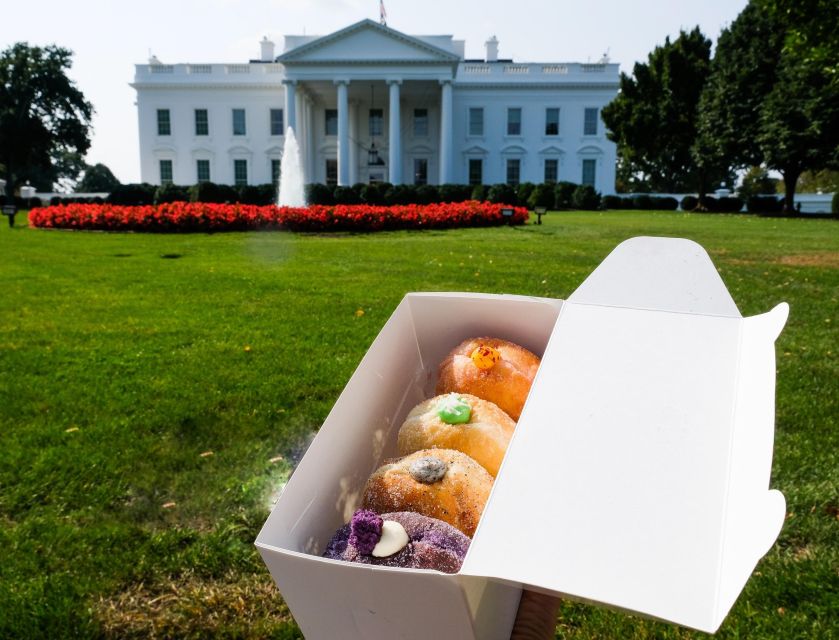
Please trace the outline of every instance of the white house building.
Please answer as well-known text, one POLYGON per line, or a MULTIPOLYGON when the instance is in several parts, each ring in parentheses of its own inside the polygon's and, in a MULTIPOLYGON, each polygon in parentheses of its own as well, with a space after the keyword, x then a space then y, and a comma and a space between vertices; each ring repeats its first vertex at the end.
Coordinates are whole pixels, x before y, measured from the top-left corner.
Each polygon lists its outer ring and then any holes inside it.
POLYGON ((350 185, 358 182, 491 184, 566 180, 591 185, 603 193, 614 193, 616 146, 606 138, 600 110, 616 96, 620 66, 604 60, 597 63, 520 63, 498 58, 498 41, 493 37, 486 44, 485 60, 464 59, 464 43, 447 35, 411 36, 367 19, 326 36, 285 36, 285 50, 276 57, 272 41, 262 40, 261 60, 232 64, 163 64, 152 57, 149 64, 137 65, 133 85, 137 93, 142 180, 147 182, 255 184, 275 181, 279 173, 286 129, 292 128, 300 146, 306 181, 350 185))

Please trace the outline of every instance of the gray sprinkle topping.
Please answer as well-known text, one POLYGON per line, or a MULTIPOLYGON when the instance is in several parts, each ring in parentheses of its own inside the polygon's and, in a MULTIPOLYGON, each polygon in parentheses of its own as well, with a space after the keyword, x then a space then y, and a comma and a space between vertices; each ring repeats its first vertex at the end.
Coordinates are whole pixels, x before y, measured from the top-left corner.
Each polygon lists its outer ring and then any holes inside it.
POLYGON ((445 462, 436 457, 431 456, 427 456, 418 459, 411 464, 409 468, 409 473, 415 481, 426 484, 430 484, 441 480, 445 475, 448 468, 445 462))

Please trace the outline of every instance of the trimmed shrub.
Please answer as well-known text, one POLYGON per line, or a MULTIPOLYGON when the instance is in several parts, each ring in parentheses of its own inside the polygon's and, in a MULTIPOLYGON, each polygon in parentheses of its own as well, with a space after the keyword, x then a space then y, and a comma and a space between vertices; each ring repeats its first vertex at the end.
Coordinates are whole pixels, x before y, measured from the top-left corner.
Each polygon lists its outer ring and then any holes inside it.
POLYGON ((497 204, 505 204, 515 206, 517 203, 517 198, 515 189, 511 186, 505 183, 500 183, 490 186, 487 194, 487 198, 489 202, 497 204))
POLYGON ((633 209, 644 210, 649 210, 654 208, 654 201, 652 197, 648 195, 644 194, 639 194, 641 195, 636 195, 631 198, 632 206, 633 209))
POLYGON ((531 192, 526 205, 532 210, 538 207, 552 208, 554 205, 554 184, 544 183, 535 186, 535 187, 531 192))
POLYGON ((130 183, 117 186, 112 190, 107 199, 107 203, 128 206, 136 206, 149 205, 153 203, 156 190, 156 186, 148 183, 130 183))
POLYGON ((381 183, 377 183, 364 185, 361 191, 361 198, 363 202, 369 205, 385 205, 385 195, 389 189, 391 189, 393 185, 383 182, 381 183))
POLYGON ((600 195, 591 185, 579 185, 572 194, 572 206, 577 209, 584 210, 596 210, 599 208, 601 199, 600 195))
POLYGON ((333 193, 334 203, 339 204, 352 205, 361 203, 361 196, 351 187, 343 186, 339 186, 334 189, 333 193))
POLYGON ((839 190, 833 196, 831 203, 831 213, 835 214, 839 214, 839 190))
POLYGON ((42 202, 40 198, 34 196, 28 199, 28 208, 31 210, 42 206, 42 202))
POLYGON ((683 211, 693 211, 697 208, 699 201, 696 196, 689 195, 682 198, 680 205, 683 211))
POLYGON ((433 204, 436 202, 440 202, 440 193, 435 185, 431 184, 422 184, 417 186, 416 195, 413 201, 417 204, 433 204))
POLYGON ((522 182, 516 189, 516 195, 518 204, 523 206, 527 206, 528 201, 531 194, 536 186, 534 183, 528 182, 522 182))
POLYGON ((385 204, 389 206, 410 204, 416 201, 416 189, 414 185, 401 184, 399 185, 393 185, 385 194, 385 204))
POLYGON ((761 196, 752 196, 747 201, 747 211, 751 213, 777 213, 781 212, 783 205, 783 200, 771 195, 765 195, 761 196))
POLYGON ((52 196, 49 201, 50 206, 56 206, 61 205, 63 201, 61 197, 59 196, 52 196))
POLYGON ((486 201, 488 197, 488 187, 482 184, 478 184, 473 186, 471 192, 470 199, 478 201, 486 201))
POLYGON ((741 211, 743 207, 743 201, 737 197, 723 197, 716 200, 716 206, 715 211, 723 213, 737 213, 741 211))
POLYGON ((438 187, 439 197, 439 202, 452 203, 462 202, 470 199, 472 189, 468 185, 452 184, 443 184, 438 187))
POLYGON ((164 184, 157 187, 154 196, 154 204, 160 204, 172 202, 189 202, 189 187, 172 184, 164 184))
POLYGON ((573 208, 573 195, 578 186, 576 183, 562 181, 555 184, 554 189, 554 208, 560 210, 573 208))
MULTIPOLYGON (((325 184, 319 183, 313 183, 305 185, 305 192, 306 202, 311 205, 328 205, 334 203, 333 196, 333 189, 325 184)), ((366 190, 367 185, 363 185, 366 190)))
POLYGON ((656 196, 652 198, 652 208, 656 210, 665 210, 674 211, 678 208, 679 204, 678 200, 676 198, 665 196, 656 196))
POLYGON ((624 198, 614 195, 606 195, 602 197, 602 204, 606 209, 615 210, 619 210, 624 208, 624 198))

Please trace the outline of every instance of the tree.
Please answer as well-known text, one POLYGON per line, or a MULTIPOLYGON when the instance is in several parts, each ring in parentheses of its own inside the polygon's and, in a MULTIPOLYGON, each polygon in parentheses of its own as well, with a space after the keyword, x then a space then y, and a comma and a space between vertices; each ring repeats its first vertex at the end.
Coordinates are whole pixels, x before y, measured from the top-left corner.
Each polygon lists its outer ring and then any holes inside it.
POLYGON ((823 57, 810 54, 795 34, 819 21, 835 24, 835 12, 827 10, 828 3, 807 2, 822 14, 807 17, 800 26, 791 21, 801 13, 796 10, 785 14, 778 6, 790 4, 779 0, 752 0, 729 27, 721 33, 708 82, 700 102, 699 134, 694 152, 697 162, 724 160, 739 168, 762 164, 781 173, 785 184, 784 210, 793 211, 795 185, 802 172, 839 165, 839 84, 831 75, 823 57))
POLYGON ((7 195, 13 195, 17 187, 28 179, 35 179, 51 172, 58 178, 63 170, 69 170, 62 164, 67 158, 82 157, 90 145, 89 133, 93 108, 64 72, 71 67, 71 51, 57 46, 32 47, 25 43, 17 43, 0 53, 0 162, 3 166, 7 195))
POLYGON ((659 191, 678 192, 709 185, 712 176, 705 176, 712 168, 698 166, 691 152, 697 135, 698 102, 710 70, 711 43, 696 26, 690 33, 682 31, 673 43, 668 39, 649 54, 647 63, 636 63, 631 77, 621 73, 619 95, 602 111, 602 117, 609 130, 608 137, 617 143, 622 180, 627 185, 638 184, 659 191))
POLYGON ((764 194, 775 194, 777 180, 771 178, 765 168, 761 166, 754 166, 749 168, 743 176, 741 184, 737 191, 738 197, 742 200, 747 202, 752 197, 764 194))
POLYGON ((82 179, 76 187, 77 191, 86 193, 99 192, 106 192, 110 193, 113 189, 121 184, 106 165, 99 163, 92 166, 87 165, 82 179))

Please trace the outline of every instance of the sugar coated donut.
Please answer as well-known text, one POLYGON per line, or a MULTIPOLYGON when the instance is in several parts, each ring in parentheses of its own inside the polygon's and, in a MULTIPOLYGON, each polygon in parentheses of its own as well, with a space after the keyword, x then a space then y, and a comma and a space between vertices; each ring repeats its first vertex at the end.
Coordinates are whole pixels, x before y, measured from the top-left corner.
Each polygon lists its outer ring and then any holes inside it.
POLYGON ((438 395, 454 392, 473 395, 496 404, 514 420, 518 420, 540 362, 538 357, 526 349, 512 342, 492 337, 480 337, 466 340, 452 350, 440 365, 436 391, 438 395))
POLYGON ((455 573, 460 569, 471 540, 460 531, 443 521, 411 512, 384 513, 380 516, 369 510, 359 510, 354 514, 350 523, 340 528, 328 544, 323 556, 327 558, 374 565, 405 568, 432 569, 448 573, 455 573))
POLYGON ((493 478, 484 468, 464 453, 448 449, 424 449, 384 465, 371 475, 364 490, 362 507, 380 513, 400 511, 412 511, 447 522, 471 538, 474 533, 492 487, 493 478))
POLYGON ((407 455, 423 449, 454 449, 469 456, 481 465, 495 478, 515 427, 515 422, 495 404, 468 394, 451 393, 432 398, 418 405, 410 412, 399 431, 398 438, 398 450, 400 455, 407 455))

